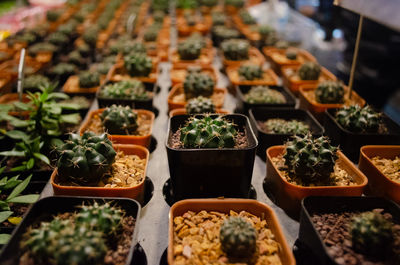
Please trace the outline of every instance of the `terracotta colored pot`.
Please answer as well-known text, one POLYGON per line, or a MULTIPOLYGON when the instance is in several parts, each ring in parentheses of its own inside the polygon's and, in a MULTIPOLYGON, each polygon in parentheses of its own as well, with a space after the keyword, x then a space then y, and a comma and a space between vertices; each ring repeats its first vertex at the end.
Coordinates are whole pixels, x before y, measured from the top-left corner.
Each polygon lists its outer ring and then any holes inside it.
POLYGON ((291 216, 297 217, 300 212, 300 203, 303 198, 310 196, 361 196, 368 182, 367 178, 365 176, 342 152, 338 151, 338 160, 341 164, 348 174, 352 175, 357 185, 351 186, 326 186, 306 187, 289 183, 283 176, 276 165, 272 162, 272 158, 276 157, 284 153, 285 148, 282 144, 281 146, 275 146, 269 147, 266 151, 266 156, 267 176, 265 180, 267 187, 271 192, 277 204, 291 216))
POLYGON ((70 95, 81 95, 79 96, 85 95, 90 96, 94 96, 100 87, 100 86, 103 82, 105 78, 106 77, 101 77, 100 80, 100 85, 98 86, 93 87, 89 88, 81 88, 79 84, 79 76, 77 75, 73 75, 68 78, 62 89, 63 92, 70 95))
POLYGON ((246 211, 266 221, 269 228, 275 236, 275 240, 281 245, 279 256, 283 264, 288 265, 292 265, 296 264, 293 254, 286 240, 278 219, 272 208, 265 204, 255 200, 243 199, 189 199, 187 200, 183 200, 176 203, 171 207, 169 215, 169 228, 168 261, 169 265, 174 265, 174 218, 178 216, 182 216, 185 212, 190 211, 199 212, 203 210, 208 211, 213 211, 222 212, 228 214, 231 210, 239 213, 241 211, 246 211))
MULTIPOLYGON (((115 144, 133 144, 143 146, 147 148, 150 146, 152 130, 155 117, 154 113, 150 111, 146 110, 138 109, 133 110, 139 115, 144 115, 148 117, 151 121, 151 125, 149 131, 149 133, 143 136, 131 135, 109 135, 109 139, 115 144)), ((82 136, 85 131, 87 131, 89 126, 91 122, 95 116, 98 116, 106 109, 104 108, 96 110, 90 111, 88 117, 82 125, 79 131, 82 136)))
MULTIPOLYGON (((170 71, 170 76, 172 84, 172 86, 177 85, 175 84, 183 83, 185 79, 187 72, 187 67, 182 68, 176 67, 176 64, 170 71)), ((209 65, 202 67, 202 68, 201 72, 209 74, 213 79, 216 84, 217 82, 217 73, 216 69, 212 66, 210 65, 209 65)))
POLYGON ((270 86, 274 86, 278 85, 278 77, 272 69, 267 69, 263 70, 263 77, 262 79, 250 80, 241 80, 241 79, 238 72, 240 66, 231 66, 233 67, 228 67, 226 71, 229 79, 232 84, 240 86, 241 85, 248 86, 265 85, 270 86))
POLYGON ((203 48, 201 53, 198 59, 192 60, 182 60, 176 50, 173 51, 171 57, 171 61, 172 63, 174 68, 186 68, 193 65, 208 68, 212 66, 213 58, 214 58, 214 54, 213 50, 205 48, 203 48))
MULTIPOLYGON (((174 109, 169 112, 169 117, 172 117, 180 115, 187 115, 187 112, 185 108, 177 108, 179 109, 174 109)), ((216 109, 215 113, 222 114, 229 114, 231 113, 227 110, 223 109, 216 109)))
POLYGON ((144 184, 147 168, 149 156, 149 151, 145 148, 141 146, 135 145, 130 145, 114 144, 113 147, 116 151, 122 151, 128 155, 138 155, 142 159, 146 160, 144 173, 143 180, 139 185, 132 187, 120 187, 114 188, 96 187, 74 186, 65 186, 58 184, 57 168, 53 172, 50 181, 54 191, 55 195, 85 196, 106 197, 123 197, 135 199, 142 203, 144 195, 144 184))
POLYGON ((153 68, 150 74, 146 77, 142 76, 138 76, 132 77, 127 71, 124 66, 123 59, 122 57, 110 70, 107 76, 107 79, 113 81, 120 81, 125 80, 136 79, 141 81, 147 86, 146 84, 150 84, 154 85, 157 81, 158 75, 158 58, 154 57, 152 57, 153 63, 153 68))
POLYGON ((221 58, 222 58, 223 63, 224 67, 240 66, 240 64, 244 63, 248 63, 260 65, 263 65, 265 61, 265 59, 264 57, 258 49, 254 47, 250 47, 249 52, 249 58, 246 60, 236 60, 238 61, 230 60, 226 59, 222 52, 221 58))
MULTIPOLYGON (((187 102, 185 98, 183 87, 183 84, 176 84, 169 93, 167 98, 168 102, 169 111, 179 108, 184 108, 187 102), (176 98, 182 99, 182 101, 180 100, 176 100, 176 98)), ((217 109, 222 107, 224 103, 225 96, 227 92, 225 88, 214 88, 214 92, 211 98, 213 101, 217 109)))
POLYGON ((400 182, 393 181, 384 175, 372 162, 372 158, 378 156, 382 158, 390 159, 394 159, 396 156, 400 156, 400 145, 369 145, 367 146, 363 146, 360 151, 359 168, 367 177, 369 182, 368 183, 369 188, 366 190, 370 193, 377 196, 383 196, 388 198, 400 204, 400 182))

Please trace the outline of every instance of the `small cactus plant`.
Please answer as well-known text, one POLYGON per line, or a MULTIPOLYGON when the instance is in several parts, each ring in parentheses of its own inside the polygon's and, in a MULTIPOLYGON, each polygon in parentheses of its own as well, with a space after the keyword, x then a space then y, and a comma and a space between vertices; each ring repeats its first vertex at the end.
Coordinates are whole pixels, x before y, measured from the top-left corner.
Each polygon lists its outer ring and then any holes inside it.
POLYGON ((243 23, 247 25, 252 25, 256 24, 256 20, 254 18, 246 9, 242 9, 239 13, 239 15, 243 23))
POLYGON ((250 45, 248 41, 247 40, 237 39, 229 39, 231 40, 226 40, 221 43, 221 48, 226 59, 238 61, 239 60, 247 60, 249 57, 249 51, 250 45))
POLYGON ((57 46, 62 46, 66 45, 69 41, 69 37, 63 33, 59 32, 54 32, 49 35, 48 40, 51 44, 53 44, 57 46))
POLYGON ((249 80, 262 79, 263 77, 263 71, 261 66, 254 64, 244 64, 246 65, 241 65, 238 70, 238 72, 239 76, 245 80, 249 80))
POLYGON ((256 230, 253 225, 242 217, 233 216, 226 219, 221 226, 219 236, 222 250, 226 253, 228 257, 237 258, 251 258, 256 251, 257 247, 256 240, 257 242, 257 234, 256 230))
POLYGON ((233 148, 235 145, 235 138, 237 134, 237 131, 234 124, 220 116, 214 117, 207 115, 201 118, 191 117, 187 122, 180 130, 180 140, 185 148, 233 148))
POLYGON ((275 119, 270 119, 265 122, 264 125, 268 130, 270 132, 276 134, 301 134, 303 135, 307 133, 310 129, 310 127, 305 123, 301 121, 295 120, 286 120, 277 118, 275 119))
POLYGON ((385 218, 381 213, 375 212, 365 212, 361 214, 354 217, 350 225, 350 232, 352 240, 352 247, 357 251, 365 254, 369 256, 379 257, 383 257, 388 252, 393 241, 393 223, 385 219, 385 218))
POLYGON ((288 169, 289 176, 299 179, 306 185, 316 183, 329 183, 330 176, 334 169, 335 164, 338 157, 337 155, 338 147, 334 146, 331 146, 328 138, 323 136, 314 139, 310 133, 303 136, 295 135, 291 141, 285 142, 286 150, 283 156, 286 165, 288 169))
POLYGON ((34 74, 25 78, 24 83, 24 89, 29 91, 33 91, 38 90, 42 86, 48 86, 50 83, 50 79, 45 76, 38 74, 34 74))
POLYGON ((134 134, 138 127, 137 117, 137 113, 132 110, 129 106, 121 106, 113 105, 105 109, 100 116, 103 125, 109 134, 116 135, 127 135, 134 134))
POLYGON ((50 72, 54 75, 60 76, 69 75, 73 75, 77 70, 76 66, 72 64, 66 63, 59 63, 50 70, 50 72))
POLYGON ((58 175, 61 179, 72 183, 76 185, 84 186, 93 185, 97 186, 104 174, 110 170, 111 166, 114 161, 116 154, 111 142, 108 138, 106 134, 96 135, 92 132, 85 132, 82 136, 75 134, 71 134, 68 139, 59 149, 60 155, 57 162, 58 175))
POLYGON ((200 96, 189 100, 186 105, 186 109, 187 113, 191 115, 194 114, 213 113, 215 112, 215 106, 213 102, 210 98, 207 98, 200 96))
POLYGON ((348 106, 338 110, 336 113, 336 119, 341 126, 348 130, 352 132, 358 133, 371 132, 376 132, 380 129, 381 121, 382 114, 373 110, 370 106, 361 107, 357 105, 351 105, 353 106, 348 106))
POLYGON ((74 65, 78 66, 82 66, 84 63, 84 59, 80 52, 78 50, 74 50, 69 53, 67 57, 68 57, 68 63, 74 64, 74 65))
POLYGON ((145 31, 143 37, 145 42, 153 42, 157 40, 158 36, 160 30, 159 27, 153 26, 149 26, 145 31))
POLYGON ((215 26, 213 29, 213 33, 214 35, 222 40, 225 40, 239 38, 240 36, 240 32, 237 30, 233 28, 230 28, 224 25, 219 25, 221 26, 215 26))
POLYGON ((62 12, 62 10, 58 9, 54 10, 48 10, 46 14, 46 16, 47 20, 52 22, 57 21, 60 16, 61 16, 62 12))
POLYGON ((287 59, 291 60, 295 60, 297 59, 297 55, 298 55, 297 51, 292 49, 287 49, 286 53, 285 54, 287 59))
POLYGON ((86 44, 87 44, 92 47, 93 47, 96 45, 98 37, 99 31, 97 27, 95 26, 91 26, 83 33, 82 38, 86 44))
POLYGON ((191 72, 193 73, 188 73, 185 78, 183 86, 185 95, 185 98, 188 99, 200 96, 209 97, 213 94, 214 87, 215 83, 211 76, 207 74, 203 73, 191 72))
POLYGON ((306 63, 302 64, 298 71, 298 76, 299 76, 301 80, 318 80, 321 72, 321 68, 317 63, 313 62, 304 62, 306 63))
POLYGON ((262 25, 258 27, 258 32, 260 35, 262 39, 263 39, 267 38, 270 34, 274 34, 275 32, 275 31, 271 26, 267 25, 262 25))
POLYGON ((199 58, 200 56, 202 47, 201 42, 200 42, 196 40, 187 40, 183 42, 178 44, 178 53, 181 60, 195 60, 199 58))
POLYGON ((138 80, 124 80, 111 84, 107 85, 101 90, 100 94, 102 97, 118 99, 123 98, 138 100, 147 100, 150 96, 146 90, 142 82, 138 80))
POLYGON ((286 103, 286 99, 283 94, 276 90, 272 89, 271 89, 267 86, 253 86, 244 96, 244 98, 247 103, 254 104, 279 104, 286 103))
POLYGON ((33 45, 28 48, 28 51, 31 56, 35 56, 39 53, 44 52, 55 52, 57 49, 57 47, 50 43, 44 42, 42 43, 37 43, 33 45))
POLYGON ((315 91, 315 98, 318 103, 327 104, 335 104, 344 103, 344 101, 345 91, 343 86, 340 82, 332 81, 325 81, 321 83, 320 83, 315 91))
POLYGON ((90 88, 95 87, 100 85, 100 75, 96 72, 84 71, 79 74, 79 84, 80 88, 90 88))
POLYGON ((243 7, 245 2, 243 1, 245 0, 225 0, 225 5, 230 6, 236 7, 237 8, 241 8, 243 7))
POLYGON ((135 76, 149 76, 152 70, 153 66, 152 59, 145 54, 141 53, 134 53, 124 57, 124 65, 129 74, 134 77, 135 76))

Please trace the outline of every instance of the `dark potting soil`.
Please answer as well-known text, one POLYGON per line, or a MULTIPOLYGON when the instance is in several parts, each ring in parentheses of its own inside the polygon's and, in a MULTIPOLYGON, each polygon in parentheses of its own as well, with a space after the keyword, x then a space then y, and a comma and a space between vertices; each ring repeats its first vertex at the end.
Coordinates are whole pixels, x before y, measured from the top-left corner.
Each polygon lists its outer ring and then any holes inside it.
MULTIPOLYGON (((28 210, 29 205, 25 204, 11 203, 9 205, 12 212, 13 210, 13 217, 22 217, 24 213, 28 210)), ((15 225, 11 223, 7 220, 6 220, 0 224, 0 226, 9 227, 14 227, 15 225)), ((8 195, 6 194, 0 194, 0 200, 4 200, 6 199, 8 195)))
MULTIPOLYGON (((328 254, 339 264, 354 265, 391 265, 400 264, 400 224, 394 224, 394 240, 391 251, 389 248, 388 254, 385 256, 385 260, 380 260, 376 258, 367 256, 361 253, 356 252, 352 247, 352 243, 350 231, 350 224, 353 217, 362 213, 363 212, 344 212, 340 213, 335 213, 315 214, 312 216, 312 220, 316 229, 319 233, 328 250, 328 254)), ((383 214, 384 218, 392 222, 392 216, 388 213, 384 213, 382 209, 376 209, 372 210, 383 214)))

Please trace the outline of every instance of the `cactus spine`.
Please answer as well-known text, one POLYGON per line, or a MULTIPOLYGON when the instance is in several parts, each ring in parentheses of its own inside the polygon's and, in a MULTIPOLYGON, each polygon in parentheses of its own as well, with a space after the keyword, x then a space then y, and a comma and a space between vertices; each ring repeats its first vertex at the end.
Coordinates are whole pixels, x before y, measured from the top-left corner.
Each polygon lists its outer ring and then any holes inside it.
POLYGON ((306 63, 302 64, 298 71, 298 74, 301 80, 318 80, 320 75, 321 69, 321 68, 317 63, 311 62, 304 62, 306 63))
POLYGON ((109 134, 116 135, 125 135, 134 134, 138 127, 137 117, 137 113, 132 110, 129 106, 121 106, 113 105, 110 107, 105 109, 100 116, 102 121, 103 125, 109 134))
POLYGON ((343 87, 341 83, 340 82, 330 81, 327 81, 320 83, 315 91, 315 97, 317 102, 324 104, 334 104, 343 103, 344 101, 345 92, 343 87))
POLYGON ((352 132, 360 133, 369 132, 376 132, 380 129, 381 121, 382 114, 373 110, 370 106, 361 107, 357 105, 351 105, 353 106, 348 106, 338 110, 336 113, 336 119, 341 126, 348 130, 352 132))
POLYGON ((214 86, 215 85, 214 81, 210 75, 203 73, 194 72, 190 72, 186 75, 183 86, 186 99, 189 99, 200 96, 209 97, 213 94, 214 86))
POLYGON ((271 89, 267 86, 253 86, 244 96, 245 101, 251 104, 281 104, 286 102, 286 99, 283 94, 276 90, 272 89, 271 89))
POLYGON ((191 99, 187 102, 186 109, 187 113, 190 114, 214 113, 215 111, 215 106, 213 102, 210 98, 207 98, 200 96, 199 97, 191 99))

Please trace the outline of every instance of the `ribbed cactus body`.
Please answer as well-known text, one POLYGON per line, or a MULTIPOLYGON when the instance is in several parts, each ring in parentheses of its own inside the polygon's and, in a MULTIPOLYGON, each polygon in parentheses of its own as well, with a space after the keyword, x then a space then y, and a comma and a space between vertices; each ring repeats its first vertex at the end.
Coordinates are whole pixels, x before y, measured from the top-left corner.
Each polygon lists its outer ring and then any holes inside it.
POLYGON ((199 41, 191 39, 190 39, 178 44, 178 53, 181 60, 195 60, 199 58, 201 53, 202 45, 203 44, 199 41))
POLYGON ((268 129, 274 133, 279 134, 305 134, 310 130, 309 126, 305 123, 301 121, 295 120, 273 119, 268 119, 264 124, 268 129))
POLYGON ((365 132, 377 132, 380 126, 382 114, 373 110, 370 106, 361 107, 357 105, 351 105, 353 106, 348 106, 338 110, 336 113, 336 119, 341 126, 348 130, 352 132, 360 133, 365 132))
POLYGON ((237 39, 229 39, 231 40, 226 40, 221 43, 221 48, 226 59, 238 61, 239 60, 247 60, 249 57, 249 53, 250 45, 248 41, 247 40, 237 39))
POLYGON ((132 110, 129 106, 121 106, 113 105, 105 109, 100 116, 102 121, 103 125, 108 133, 114 135, 125 135, 134 134, 138 127, 137 117, 137 113, 132 110))
POLYGON ((153 65, 152 61, 153 60, 144 53, 131 53, 133 54, 126 55, 124 58, 124 65, 130 76, 137 77, 147 77, 151 73, 153 65))
POLYGON ((126 99, 144 100, 149 98, 149 94, 146 90, 142 82, 138 80, 124 80, 111 84, 107 85, 101 90, 100 94, 102 97, 118 99, 126 99))
POLYGON ((190 72, 186 75, 183 86, 186 99, 188 99, 200 96, 209 97, 213 94, 215 82, 214 81, 210 75, 203 73, 194 72, 190 72))
POLYGON ((272 89, 271 89, 267 86, 253 86, 244 96, 244 98, 247 103, 254 104, 278 104, 285 103, 286 99, 283 94, 276 90, 272 89))
POLYGON ((343 86, 340 82, 330 81, 326 81, 321 83, 320 83, 315 91, 315 97, 317 102, 324 104, 336 104, 343 103, 344 101, 345 91, 343 86))
POLYGON ((253 64, 244 64, 246 65, 241 65, 238 70, 238 72, 239 76, 245 80, 251 80, 262 79, 263 77, 263 71, 261 66, 253 64))
POLYGON ((85 71, 86 72, 81 72, 79 75, 79 84, 80 88, 88 88, 95 87, 100 85, 100 76, 97 72, 93 72, 85 71))
POLYGON ((206 97, 199 96, 199 97, 191 99, 187 102, 186 106, 186 110, 188 114, 195 114, 210 113, 214 113, 215 111, 215 106, 213 102, 210 98, 204 98, 206 97))
POLYGON ((318 80, 321 72, 321 68, 317 63, 311 62, 304 62, 306 63, 302 64, 298 71, 298 74, 301 80, 318 80))

